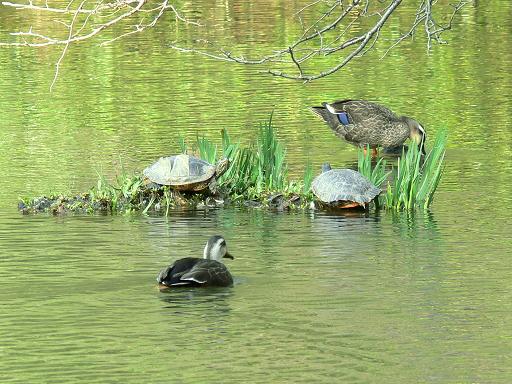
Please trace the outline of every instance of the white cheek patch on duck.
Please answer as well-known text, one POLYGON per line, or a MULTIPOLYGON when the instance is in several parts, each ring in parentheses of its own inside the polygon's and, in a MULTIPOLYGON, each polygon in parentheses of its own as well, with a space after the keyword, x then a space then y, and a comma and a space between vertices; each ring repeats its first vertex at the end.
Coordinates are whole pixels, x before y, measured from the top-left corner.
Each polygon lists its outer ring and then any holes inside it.
POLYGON ((418 128, 420 132, 421 132, 424 137, 426 137, 426 132, 422 125, 418 123, 418 128))
POLYGON ((350 124, 349 117, 347 112, 339 111, 334 108, 329 104, 325 104, 325 106, 329 112, 335 115, 336 115, 338 122, 345 126, 350 124))
POLYGON ((210 242, 209 241, 205 247, 204 252, 204 257, 205 259, 216 260, 218 261, 222 259, 223 253, 220 251, 222 251, 222 247, 225 243, 223 239, 218 239, 212 246, 210 242))
POLYGON ((338 111, 329 104, 327 103, 324 104, 328 111, 332 113, 333 114, 335 114, 340 113, 338 111))

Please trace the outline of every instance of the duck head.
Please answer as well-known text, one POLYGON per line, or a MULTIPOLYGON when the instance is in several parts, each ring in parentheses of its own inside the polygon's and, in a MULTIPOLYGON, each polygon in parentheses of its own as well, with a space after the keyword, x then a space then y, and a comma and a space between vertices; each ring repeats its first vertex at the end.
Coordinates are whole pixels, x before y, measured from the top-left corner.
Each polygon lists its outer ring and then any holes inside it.
POLYGON ((427 154, 426 153, 425 148, 426 136, 426 132, 422 125, 417 121, 409 117, 403 116, 402 118, 407 124, 409 126, 410 132, 409 138, 415 142, 423 155, 427 154))
POLYGON ((234 259, 234 257, 228 253, 225 239, 221 236, 217 235, 213 235, 208 241, 205 246, 203 254, 204 259, 214 260, 222 263, 222 258, 227 258, 234 259))

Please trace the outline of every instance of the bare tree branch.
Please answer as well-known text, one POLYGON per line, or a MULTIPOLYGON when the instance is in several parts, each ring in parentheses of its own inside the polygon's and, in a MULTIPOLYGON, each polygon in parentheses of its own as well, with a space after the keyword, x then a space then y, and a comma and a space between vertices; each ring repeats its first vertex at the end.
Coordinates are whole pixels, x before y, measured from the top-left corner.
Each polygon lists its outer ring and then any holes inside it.
MULTIPOLYGON (((58 60, 56 64, 56 68, 53 80, 50 86, 50 91, 51 91, 57 79, 59 73, 60 65, 62 61, 69 46, 69 43, 67 43, 64 48, 61 55, 58 60)), ((69 27, 69 31, 68 40, 72 38, 73 34, 73 27, 77 18, 86 0, 83 0, 75 12, 73 18, 69 27)))
MULTIPOLYGON (((305 0, 291 16, 300 23, 301 31, 292 42, 269 53, 247 58, 234 50, 239 47, 220 47, 206 39, 200 37, 209 31, 196 21, 187 19, 177 8, 174 0, 83 0, 77 7, 73 0, 62 7, 50 7, 47 1, 37 4, 32 0, 18 3, 11 0, 2 2, 2 6, 14 8, 22 12, 43 12, 64 28, 65 36, 60 32, 48 33, 34 30, 31 26, 28 30, 9 33, 17 40, 9 42, 0 41, 0 46, 10 46, 41 47, 63 45, 63 50, 56 64, 55 76, 51 85, 51 89, 56 82, 63 59, 69 48, 77 43, 99 37, 101 46, 114 43, 118 40, 154 27, 166 15, 172 16, 177 22, 196 27, 191 33, 196 33, 195 43, 175 41, 169 47, 179 52, 191 53, 212 59, 241 64, 264 66, 264 72, 276 77, 309 82, 329 75, 343 68, 354 59, 364 55, 382 42, 385 27, 405 2, 398 0, 305 0), (128 30, 111 35, 106 39, 100 37, 104 31, 120 24, 126 27, 131 24, 128 30)), ((444 44, 442 33, 452 28, 455 17, 462 8, 475 0, 455 0, 458 4, 451 5, 435 0, 416 0, 418 5, 413 13, 412 23, 407 26, 407 31, 393 41, 382 57, 399 44, 419 33, 423 33, 426 38, 427 54, 431 51, 434 44, 444 44), (437 20, 444 19, 446 24, 437 20)))

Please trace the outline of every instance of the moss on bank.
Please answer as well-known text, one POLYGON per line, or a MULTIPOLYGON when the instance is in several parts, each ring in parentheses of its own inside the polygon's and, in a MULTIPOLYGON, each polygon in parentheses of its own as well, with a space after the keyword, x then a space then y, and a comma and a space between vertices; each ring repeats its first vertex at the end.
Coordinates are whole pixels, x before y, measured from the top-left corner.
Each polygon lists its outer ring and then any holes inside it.
POLYGON ((166 187, 158 189, 141 188, 137 193, 131 196, 126 196, 118 194, 114 197, 99 197, 92 193, 85 193, 74 196, 52 195, 33 198, 26 198, 19 201, 18 208, 24 214, 47 213, 57 215, 69 213, 85 214, 100 213, 110 214, 115 213, 128 213, 132 212, 153 213, 168 215, 172 209, 205 209, 229 206, 259 208, 281 211, 308 208, 313 200, 311 194, 301 195, 295 193, 267 192, 261 194, 258 199, 254 198, 246 199, 241 196, 235 197, 221 193, 216 195, 187 193, 177 192, 166 187))

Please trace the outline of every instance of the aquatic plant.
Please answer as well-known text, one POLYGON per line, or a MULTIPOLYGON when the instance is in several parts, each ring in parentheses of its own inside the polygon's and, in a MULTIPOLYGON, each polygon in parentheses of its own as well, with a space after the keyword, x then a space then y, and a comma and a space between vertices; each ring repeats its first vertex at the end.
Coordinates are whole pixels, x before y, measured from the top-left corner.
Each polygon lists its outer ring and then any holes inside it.
POLYGON ((388 182, 387 190, 385 194, 385 206, 390 209, 397 210, 413 210, 416 206, 421 208, 426 209, 432 204, 435 192, 438 186, 444 167, 445 148, 447 139, 446 131, 443 130, 438 132, 435 138, 433 146, 429 152, 423 157, 419 149, 414 145, 410 146, 407 152, 404 151, 398 161, 397 166, 393 168, 392 182, 388 182))
POLYGON ((268 122, 260 124, 256 147, 256 154, 258 169, 257 188, 259 191, 268 190, 281 190, 285 187, 285 183, 287 178, 287 166, 285 162, 285 158, 286 152, 283 146, 279 141, 272 125, 272 119, 273 115, 271 112, 268 122))
MULTIPOLYGON (((230 167, 223 176, 219 178, 219 185, 223 187, 231 194, 253 198, 264 192, 281 191, 293 189, 287 179, 287 166, 285 161, 286 151, 278 139, 272 124, 272 113, 267 122, 260 124, 255 141, 247 147, 243 147, 238 143, 233 143, 226 129, 222 130, 222 156, 229 158, 230 162, 230 167)), ((217 146, 205 137, 196 137, 196 143, 200 158, 214 164, 218 159, 217 146)))
POLYGON ((196 143, 200 158, 210 163, 214 165, 217 160, 217 146, 205 137, 201 137, 197 136, 196 139, 196 143))
POLYGON ((308 161, 305 168, 303 178, 302 193, 305 194, 309 194, 311 191, 311 187, 314 176, 312 164, 310 161, 308 161))
POLYGON ((386 161, 381 157, 377 159, 375 165, 372 166, 372 159, 371 152, 369 146, 367 146, 366 150, 359 148, 358 153, 358 172, 360 173, 372 182, 376 186, 380 188, 382 184, 390 174, 392 172, 388 171, 386 173, 386 161))
POLYGON ((129 175, 123 171, 121 174, 116 177, 116 183, 114 184, 110 183, 102 173, 98 172, 98 179, 96 185, 90 189, 87 195, 90 202, 93 203, 98 202, 106 206, 110 211, 117 211, 119 207, 117 206, 122 202, 123 206, 131 205, 136 205, 140 203, 141 188, 143 181, 141 177, 136 175, 129 175))
POLYGON ((187 146, 186 142, 183 136, 179 136, 178 139, 178 144, 181 153, 186 154, 188 149, 187 146))

